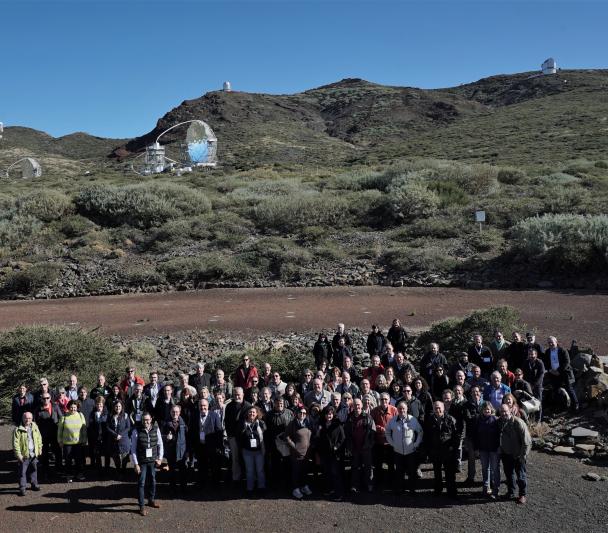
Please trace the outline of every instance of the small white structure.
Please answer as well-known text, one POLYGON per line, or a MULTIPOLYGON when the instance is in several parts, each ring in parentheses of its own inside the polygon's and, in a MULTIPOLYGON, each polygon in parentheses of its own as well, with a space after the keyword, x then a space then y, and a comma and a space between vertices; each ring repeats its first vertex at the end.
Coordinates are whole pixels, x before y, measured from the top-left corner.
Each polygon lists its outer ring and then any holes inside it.
POLYGON ((0 139, 2 139, 3 128, 3 124, 1 121, 0 123, 0 139))
POLYGON ((30 157, 26 157, 18 160, 9 166, 6 171, 6 177, 10 177, 10 172, 13 168, 20 164, 21 175, 20 177, 24 179, 35 178, 42 176, 42 167, 38 161, 30 157))
POLYGON ((553 75, 557 73, 557 64, 554 58, 548 58, 543 62, 541 66, 542 74, 545 75, 553 75))
POLYGON ((144 168, 143 173, 147 175, 151 174, 162 173, 165 168, 165 148, 156 142, 146 147, 146 151, 144 157, 144 168))
POLYGON ((223 91, 226 92, 230 92, 232 91, 231 87, 231 83, 229 81, 225 81, 223 84, 223 91))

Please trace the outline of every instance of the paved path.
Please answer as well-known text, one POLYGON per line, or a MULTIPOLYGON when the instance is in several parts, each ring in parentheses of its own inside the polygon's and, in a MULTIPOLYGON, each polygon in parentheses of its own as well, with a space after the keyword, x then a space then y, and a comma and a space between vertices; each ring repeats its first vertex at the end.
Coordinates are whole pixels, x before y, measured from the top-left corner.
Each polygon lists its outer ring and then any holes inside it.
POLYGON ((308 289, 287 288, 273 289, 217 289, 201 291, 30 301, 6 301, 0 303, 0 329, 7 329, 22 324, 71 324, 89 328, 100 327, 101 333, 131 335, 171 332, 195 329, 211 329, 257 333, 265 331, 300 331, 333 328, 337 322, 345 322, 349 328, 356 326, 367 328, 374 322, 386 327, 394 317, 399 317, 408 328, 423 328, 433 322, 451 316, 462 316, 475 309, 496 305, 511 305, 519 310, 523 321, 530 327, 537 328, 540 336, 554 333, 568 345, 573 337, 583 344, 588 343, 602 353, 608 352, 608 340, 605 333, 608 316, 608 295, 583 292, 468 290, 449 288, 332 287, 308 289))

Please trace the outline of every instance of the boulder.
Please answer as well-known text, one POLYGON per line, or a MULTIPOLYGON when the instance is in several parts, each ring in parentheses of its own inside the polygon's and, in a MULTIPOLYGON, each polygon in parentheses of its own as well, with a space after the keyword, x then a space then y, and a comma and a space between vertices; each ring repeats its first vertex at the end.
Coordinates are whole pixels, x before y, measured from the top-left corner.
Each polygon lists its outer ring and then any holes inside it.
POLYGON ((595 450, 596 446, 595 444, 576 444, 574 448, 579 451, 592 453, 595 450))
POLYGON ((576 453, 575 452, 574 448, 570 447, 562 446, 557 446, 553 448, 553 452, 554 452, 561 455, 573 455, 576 453))
POLYGON ((583 475, 583 479, 591 481, 601 481, 604 479, 600 475, 596 473, 591 472, 583 475))
POLYGON ((599 435, 597 431, 582 427, 576 427, 571 430, 571 437, 578 439, 597 439, 599 435))

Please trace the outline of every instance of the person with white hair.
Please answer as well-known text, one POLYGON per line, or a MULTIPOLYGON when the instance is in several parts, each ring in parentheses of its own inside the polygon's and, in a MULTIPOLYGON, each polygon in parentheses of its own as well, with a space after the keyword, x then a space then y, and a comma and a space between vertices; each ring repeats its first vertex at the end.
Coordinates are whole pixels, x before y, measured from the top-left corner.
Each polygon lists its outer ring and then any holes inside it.
POLYGON ((352 346, 352 341, 350 336, 346 332, 344 323, 337 323, 337 331, 332 340, 332 349, 335 353, 339 346, 339 340, 344 338, 344 346, 352 346))
POLYGON ((512 391, 509 387, 502 383, 502 377, 499 371, 493 371, 490 377, 490 383, 484 388, 483 399, 491 403, 495 410, 499 411, 504 396, 512 391))
POLYGON ((546 376, 553 389, 554 394, 561 388, 565 389, 569 397, 568 403, 575 411, 579 411, 579 403, 574 388, 575 379, 573 370, 570 361, 568 350, 559 345, 556 336, 550 336, 547 341, 548 348, 545 351, 543 361, 546 371, 546 376))

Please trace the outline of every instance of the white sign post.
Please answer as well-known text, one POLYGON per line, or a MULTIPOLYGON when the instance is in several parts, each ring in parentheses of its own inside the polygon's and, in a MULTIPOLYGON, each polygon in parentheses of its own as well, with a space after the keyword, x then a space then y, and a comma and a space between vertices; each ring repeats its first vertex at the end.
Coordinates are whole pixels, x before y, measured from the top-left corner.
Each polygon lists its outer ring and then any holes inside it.
POLYGON ((475 221, 479 223, 480 233, 482 232, 482 224, 485 223, 486 219, 486 214, 484 210, 477 210, 475 213, 475 221))

